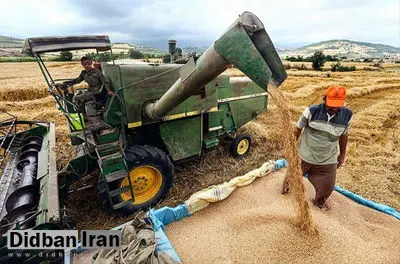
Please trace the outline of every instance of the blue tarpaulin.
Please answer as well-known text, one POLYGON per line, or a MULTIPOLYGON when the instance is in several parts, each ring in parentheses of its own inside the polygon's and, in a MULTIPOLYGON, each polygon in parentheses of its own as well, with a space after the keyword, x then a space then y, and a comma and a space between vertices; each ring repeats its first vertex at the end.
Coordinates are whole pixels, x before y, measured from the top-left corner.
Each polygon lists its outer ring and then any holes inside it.
POLYGON ((173 208, 168 207, 164 207, 156 210, 155 209, 151 209, 148 214, 148 215, 151 219, 153 223, 154 229, 157 230, 161 227, 164 230, 164 226, 170 223, 181 219, 188 216, 189 215, 187 206, 184 203, 173 208))
MULTIPOLYGON (((390 215, 400 220, 400 213, 393 208, 386 205, 374 202, 370 200, 364 198, 347 190, 335 185, 334 189, 338 192, 347 197, 353 200, 358 203, 373 209, 390 215)), ((304 177, 308 178, 308 174, 305 174, 304 177)))
POLYGON ((335 186, 335 190, 358 203, 371 208, 387 214, 391 215, 400 220, 400 213, 398 212, 393 208, 386 205, 374 202, 370 200, 364 198, 360 196, 342 188, 338 186, 335 186))
POLYGON ((155 235, 157 242, 156 251, 162 251, 181 263, 180 258, 172 246, 164 231, 164 226, 172 222, 180 220, 185 217, 189 215, 187 207, 185 204, 183 204, 175 207, 176 208, 164 207, 156 210, 152 209, 149 211, 148 216, 151 220, 153 224, 155 235))

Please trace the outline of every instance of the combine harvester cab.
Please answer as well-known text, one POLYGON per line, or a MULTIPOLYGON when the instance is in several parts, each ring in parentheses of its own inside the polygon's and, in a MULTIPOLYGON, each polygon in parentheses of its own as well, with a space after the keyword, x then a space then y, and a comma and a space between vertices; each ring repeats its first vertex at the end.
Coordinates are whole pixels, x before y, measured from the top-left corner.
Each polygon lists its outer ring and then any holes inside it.
POLYGON ((99 51, 111 51, 111 44, 107 36, 89 36, 38 38, 26 39, 25 52, 35 57, 45 77, 50 92, 56 99, 60 110, 64 112, 69 124, 72 145, 81 146, 79 153, 60 177, 60 189, 65 190, 72 183, 98 168, 100 172, 98 179, 98 196, 116 210, 122 209, 128 213, 153 206, 167 193, 173 181, 173 163, 201 155, 204 150, 216 147, 222 137, 228 136, 232 141, 232 151, 234 156, 241 156, 247 153, 250 147, 251 140, 249 136, 237 134, 237 130, 267 109, 268 96, 266 92, 269 83, 278 86, 286 79, 287 75, 280 59, 261 21, 253 13, 245 12, 195 61, 192 57, 185 65, 173 64, 129 64, 101 63, 101 70, 107 81, 108 88, 114 91, 115 95, 109 96, 102 106, 96 109, 96 126, 84 121, 91 119, 82 115, 72 101, 73 94, 58 89, 56 84, 63 80, 54 80, 45 66, 40 55, 45 52, 93 48, 99 51), (249 77, 230 77, 222 72, 233 65, 249 77))
POLYGON ((55 123, 49 123, 30 121, 20 121, 13 115, 0 111, 0 176, 0 231, 2 238, 0 245, 0 263, 9 263, 8 251, 6 247, 6 234, 8 230, 17 229, 60 229, 62 226, 62 220, 60 216, 56 162, 56 158, 54 153, 55 141, 55 123))

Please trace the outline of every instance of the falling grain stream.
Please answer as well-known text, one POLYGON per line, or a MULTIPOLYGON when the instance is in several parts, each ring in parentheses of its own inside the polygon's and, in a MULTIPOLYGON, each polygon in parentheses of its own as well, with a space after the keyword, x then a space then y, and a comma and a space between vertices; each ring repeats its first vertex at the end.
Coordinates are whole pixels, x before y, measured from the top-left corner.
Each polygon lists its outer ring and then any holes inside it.
POLYGON ((301 167, 296 140, 292 123, 292 119, 290 111, 290 103, 281 91, 271 85, 268 89, 268 91, 278 108, 281 120, 281 140, 284 145, 284 155, 288 162, 288 168, 286 172, 284 183, 288 185, 290 194, 293 200, 296 210, 296 223, 301 229, 311 233, 316 233, 316 229, 313 225, 313 221, 309 203, 306 194, 306 190, 304 185, 301 167))

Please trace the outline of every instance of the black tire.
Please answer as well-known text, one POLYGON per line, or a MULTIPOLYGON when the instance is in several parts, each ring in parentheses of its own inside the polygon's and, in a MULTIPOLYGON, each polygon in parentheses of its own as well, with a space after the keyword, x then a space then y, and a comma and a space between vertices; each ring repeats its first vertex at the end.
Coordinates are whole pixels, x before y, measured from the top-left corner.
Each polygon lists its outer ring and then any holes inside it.
POLYGON ((251 147, 251 139, 250 135, 246 134, 241 134, 232 139, 231 150, 232 155, 235 157, 241 157, 248 153, 251 147))
MULTIPOLYGON (((135 198, 135 202, 124 207, 123 206, 123 211, 129 214, 134 212, 152 207, 158 203, 162 198, 166 196, 173 182, 174 174, 174 167, 167 155, 162 150, 148 145, 140 146, 137 145, 130 148, 125 151, 125 157, 128 168, 128 174, 139 168, 142 170, 148 170, 152 172, 156 172, 155 177, 156 178, 161 181, 160 186, 152 188, 148 200, 138 203, 138 197, 135 198), (155 195, 152 195, 153 191, 155 195)), ((124 201, 122 194, 112 198, 114 204, 124 201)), ((115 182, 112 188, 116 188, 120 187, 123 181, 127 182, 127 177, 115 182)), ((148 178, 142 179, 140 176, 138 179, 147 186, 148 178)), ((143 186, 136 185, 133 187, 138 188, 143 186)), ((132 182, 132 186, 136 183, 132 182)), ((144 200, 143 195, 141 199, 144 200)), ((129 196, 131 196, 129 192, 129 196)))

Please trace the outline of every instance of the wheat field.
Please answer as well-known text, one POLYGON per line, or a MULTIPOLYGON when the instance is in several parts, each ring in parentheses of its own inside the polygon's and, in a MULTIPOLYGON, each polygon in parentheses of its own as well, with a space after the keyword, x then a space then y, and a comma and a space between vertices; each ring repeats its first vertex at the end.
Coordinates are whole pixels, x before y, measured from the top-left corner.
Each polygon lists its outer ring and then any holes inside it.
MULTIPOLYGON (((364 197, 393 207, 400 211, 400 64, 384 64, 382 69, 370 69, 368 63, 356 63, 357 71, 344 73, 338 72, 324 72, 288 70, 289 77, 280 88, 292 104, 291 112, 293 124, 307 105, 322 103, 322 97, 327 86, 335 84, 339 84, 348 88, 347 106, 353 111, 354 115, 350 131, 346 164, 338 170, 337 184, 364 197)), ((283 140, 279 132, 281 120, 275 103, 270 99, 268 111, 243 127, 239 132, 251 134, 253 143, 251 151, 243 159, 234 159, 229 154, 229 142, 223 141, 217 149, 209 151, 193 161, 175 166, 175 182, 168 197, 158 206, 174 206, 184 201, 193 193, 210 185, 219 183, 258 167, 267 160, 283 158, 283 140)), ((65 118, 56 108, 54 99, 48 95, 45 82, 36 63, 0 63, 0 109, 5 110, 15 115, 20 119, 47 121, 56 121, 58 170, 62 168, 76 152, 69 143, 67 124, 65 118)), ((70 194, 66 205, 77 224, 77 229, 101 229, 113 227, 132 218, 119 215, 107 210, 96 198, 96 187, 70 194)), ((49 62, 47 67, 55 79, 77 77, 81 70, 79 62, 49 62)), ((96 184, 96 175, 89 175, 78 184, 96 184)), ((243 75, 237 70, 228 68, 228 74, 235 76, 243 75)))

